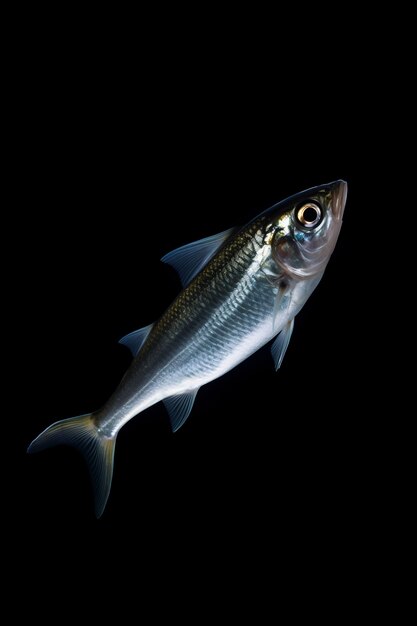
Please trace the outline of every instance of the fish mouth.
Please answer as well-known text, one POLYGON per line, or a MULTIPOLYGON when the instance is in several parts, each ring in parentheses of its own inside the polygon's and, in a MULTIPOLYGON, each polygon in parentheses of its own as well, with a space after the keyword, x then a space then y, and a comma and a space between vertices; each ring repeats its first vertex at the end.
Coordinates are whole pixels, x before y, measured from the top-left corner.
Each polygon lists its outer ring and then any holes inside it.
POLYGON ((336 219, 341 220, 344 212, 346 201, 347 195, 347 191, 348 187, 346 182, 342 180, 339 180, 333 183, 332 192, 332 210, 334 215, 336 219))

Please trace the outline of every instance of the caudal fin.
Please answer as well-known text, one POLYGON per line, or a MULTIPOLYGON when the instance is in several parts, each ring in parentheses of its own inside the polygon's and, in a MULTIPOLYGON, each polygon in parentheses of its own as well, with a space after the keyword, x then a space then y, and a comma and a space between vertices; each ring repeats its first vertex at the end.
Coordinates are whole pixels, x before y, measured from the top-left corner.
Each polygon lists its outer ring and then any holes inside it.
POLYGON ((71 445, 82 452, 89 468, 94 490, 95 500, 95 513, 98 518, 103 514, 110 492, 113 470, 113 462, 116 437, 107 437, 98 431, 92 419, 92 414, 62 420, 56 422, 43 431, 38 437, 33 440, 28 449, 29 453, 37 452, 52 446, 62 444, 71 445))

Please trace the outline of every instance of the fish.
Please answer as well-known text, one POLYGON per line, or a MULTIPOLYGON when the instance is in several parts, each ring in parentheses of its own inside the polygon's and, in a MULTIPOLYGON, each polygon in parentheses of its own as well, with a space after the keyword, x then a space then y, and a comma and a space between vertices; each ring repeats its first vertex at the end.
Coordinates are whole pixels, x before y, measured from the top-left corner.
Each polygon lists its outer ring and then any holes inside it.
POLYGON ((294 319, 321 280, 340 233, 347 195, 347 184, 343 179, 302 191, 264 210, 242 228, 233 228, 183 246, 165 255, 161 260, 177 269, 184 289, 156 322, 130 333, 119 342, 130 349, 134 358, 119 385, 102 408, 95 412, 55 422, 34 439, 27 450, 31 453, 59 444, 68 444, 78 449, 86 459, 94 490, 95 513, 98 519, 103 513, 110 493, 113 472, 116 437, 124 424, 159 401, 164 402, 174 433, 184 424, 189 416, 199 389, 204 385, 222 376, 272 340, 271 352, 277 371, 281 366, 294 329, 294 319))

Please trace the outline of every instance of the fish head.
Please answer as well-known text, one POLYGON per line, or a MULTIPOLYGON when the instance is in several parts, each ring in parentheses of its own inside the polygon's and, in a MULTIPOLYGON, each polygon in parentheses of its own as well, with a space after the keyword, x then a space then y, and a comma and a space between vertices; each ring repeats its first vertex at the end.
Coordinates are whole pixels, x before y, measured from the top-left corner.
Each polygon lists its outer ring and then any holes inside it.
POLYGON ((310 278, 323 272, 334 249, 340 232, 347 194, 347 183, 342 180, 309 189, 293 196, 274 207, 275 211, 273 218, 273 238, 271 244, 271 252, 275 261, 286 274, 299 280, 310 278))

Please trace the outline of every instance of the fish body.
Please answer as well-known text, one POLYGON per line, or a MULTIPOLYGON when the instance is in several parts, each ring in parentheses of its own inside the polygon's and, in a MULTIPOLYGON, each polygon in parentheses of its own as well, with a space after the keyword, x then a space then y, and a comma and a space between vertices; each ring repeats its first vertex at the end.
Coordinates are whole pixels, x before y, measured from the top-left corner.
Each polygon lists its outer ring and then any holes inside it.
POLYGON ((166 255, 162 260, 173 265, 179 272, 185 288, 156 323, 127 335, 121 342, 129 347, 134 355, 134 360, 116 390, 103 407, 94 413, 57 422, 40 434, 29 447, 30 453, 60 443, 69 443, 79 448, 87 459, 95 488, 96 515, 101 516, 107 501, 112 479, 114 448, 117 434, 125 423, 162 399, 168 409, 173 430, 177 430, 187 419, 199 388, 226 373, 274 338, 272 353, 277 370, 281 364, 291 336, 295 317, 319 282, 338 238, 346 199, 347 185, 343 180, 307 190, 277 204, 263 212, 241 229, 233 229, 182 247, 166 255))

